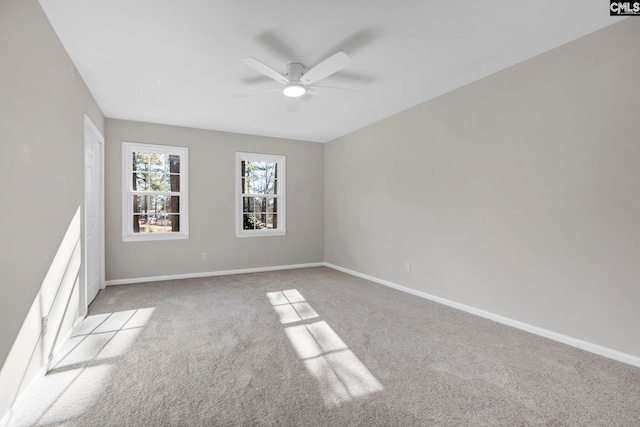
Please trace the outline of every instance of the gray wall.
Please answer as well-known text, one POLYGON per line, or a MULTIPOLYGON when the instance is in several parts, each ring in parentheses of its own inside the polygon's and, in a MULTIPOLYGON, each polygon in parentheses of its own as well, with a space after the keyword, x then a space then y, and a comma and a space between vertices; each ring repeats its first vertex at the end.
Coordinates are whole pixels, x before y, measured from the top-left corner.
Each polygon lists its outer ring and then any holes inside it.
POLYGON ((639 356, 640 292, 640 199, 639 136, 640 86, 640 21, 632 18, 325 145, 115 120, 106 121, 35 0, 3 0, 0 4, 0 142, 5 160, 0 175, 11 196, 0 199, 0 215, 5 228, 0 253, 0 418, 68 330, 78 311, 78 289, 82 287, 81 230, 78 214, 83 194, 83 114, 88 114, 106 138, 106 248, 108 280, 325 261, 518 320, 639 356), (191 238, 185 241, 121 242, 120 144, 123 140, 190 147, 191 238), (287 155, 288 185, 288 234, 282 237, 236 239, 234 228, 234 154, 237 150, 287 155), (54 316, 47 338, 40 339, 40 316, 46 312, 54 316), (404 273, 405 260, 413 263, 412 273, 404 273), (200 260, 206 250, 210 260, 200 260))
POLYGON ((218 271, 247 268, 323 262, 324 211, 323 175, 324 161, 322 144, 162 125, 107 119, 106 136, 106 278, 112 280, 218 271), (183 146, 189 147, 189 166, 190 238, 186 240, 146 242, 122 242, 121 213, 122 200, 121 141, 183 146), (287 236, 235 238, 235 155, 236 151, 286 155, 287 174, 287 236), (208 261, 202 261, 202 252, 208 252, 208 261))
POLYGON ((414 108, 328 143, 325 152, 325 261, 463 304, 628 353, 639 357, 640 293, 640 119, 640 20, 631 18, 414 108), (412 262, 412 273, 404 272, 404 261, 412 262))
POLYGON ((3 158, 0 178, 6 193, 0 200, 0 211, 3 233, 0 255, 0 417, 6 413, 21 387, 29 383, 52 349, 68 331, 78 311, 78 293, 82 270, 79 246, 81 223, 73 220, 83 200, 83 114, 88 114, 101 132, 104 127, 104 117, 73 65, 36 0, 1 0, 0 5, 0 139, 3 158), (51 315, 48 336, 40 341, 40 316, 46 313, 51 315), (70 249, 57 257, 58 269, 50 271, 67 230, 70 249))

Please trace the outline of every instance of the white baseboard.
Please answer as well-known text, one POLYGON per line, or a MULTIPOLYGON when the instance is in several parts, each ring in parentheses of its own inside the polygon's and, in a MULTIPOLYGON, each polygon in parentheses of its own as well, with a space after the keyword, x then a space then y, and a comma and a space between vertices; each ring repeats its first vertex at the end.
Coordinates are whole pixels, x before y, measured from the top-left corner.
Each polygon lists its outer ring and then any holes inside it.
POLYGON ((108 280, 104 283, 108 286, 129 284, 161 281, 194 278, 217 276, 251 273, 304 268, 325 266, 325 262, 319 262, 315 263, 310 263, 291 265, 262 267, 230 270, 181 274, 160 276, 144 277, 126 279, 108 280))
MULTIPOLYGON (((179 279, 228 275, 303 268, 324 266, 407 293, 423 298, 466 312, 547 338, 605 357, 635 366, 640 367, 640 357, 635 356, 582 340, 542 328, 479 309, 420 291, 326 262, 253 268, 162 276, 146 277, 106 281, 106 286, 179 279)), ((55 356, 71 337, 73 332, 87 315, 85 311, 74 323, 73 327, 64 337, 45 364, 37 373, 0 421, 0 427, 9 427, 12 417, 36 383, 42 379, 51 367, 50 365, 55 356)))
POLYGON ((53 362, 60 351, 66 344, 70 339, 72 335, 74 330, 81 324, 85 316, 81 316, 76 319, 73 324, 72 328, 64 335, 62 339, 57 346, 56 346, 47 360, 45 364, 45 374, 53 368, 53 362))
POLYGON ((29 395, 31 391, 37 383, 43 379, 49 370, 53 367, 52 363, 60 351, 70 339, 74 331, 86 317, 86 310, 85 313, 76 319, 71 329, 65 334, 63 338, 53 351, 45 363, 40 368, 20 395, 16 399, 7 413, 2 418, 0 421, 0 427, 10 427, 10 423, 12 419, 13 414, 17 412, 25 402, 24 403, 24 398, 29 395))
POLYGON ((556 341, 611 359, 639 367, 640 367, 640 357, 635 356, 569 336, 509 318, 436 296, 400 285, 339 266, 325 262, 324 265, 330 268, 404 292, 423 298, 469 313, 512 327, 522 330, 556 341))

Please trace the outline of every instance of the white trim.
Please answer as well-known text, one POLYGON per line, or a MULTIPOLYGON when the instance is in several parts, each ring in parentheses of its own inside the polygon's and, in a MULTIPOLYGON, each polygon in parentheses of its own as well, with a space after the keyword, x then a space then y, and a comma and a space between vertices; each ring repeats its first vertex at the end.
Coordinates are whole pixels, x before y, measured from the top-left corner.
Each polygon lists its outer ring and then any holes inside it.
POLYGON ((189 162, 188 157, 189 151, 188 147, 161 145, 122 141, 122 240, 126 242, 139 241, 149 241, 189 239, 189 185, 188 180, 189 176, 188 167, 189 162), (161 153, 180 156, 180 191, 171 194, 180 195, 180 231, 168 233, 134 233, 131 215, 133 208, 132 194, 156 194, 160 195, 164 193, 139 191, 133 192, 131 182, 131 154, 136 151, 148 153, 161 153))
POLYGON ((19 412, 25 402, 25 398, 30 395, 31 392, 34 388, 45 376, 52 367, 52 362, 56 357, 60 351, 67 343, 73 335, 73 331, 80 325, 86 316, 86 312, 75 320, 73 326, 64 336, 58 345, 56 346, 47 360, 40 368, 20 394, 0 421, 0 427, 9 427, 14 413, 19 412))
MULTIPOLYGON (((181 232, 170 233, 168 232, 166 233, 143 233, 125 236, 124 234, 122 237, 122 241, 126 242, 149 241, 156 241, 179 240, 189 240, 189 234, 184 234, 181 232)), ((182 227, 182 215, 181 217, 181 229, 182 227)))
MULTIPOLYGON (((236 152, 235 183, 235 207, 236 238, 279 236, 286 235, 286 156, 282 155, 264 154, 241 152, 236 152), (278 199, 278 227, 274 229, 248 230, 243 230, 243 209, 242 204, 243 200, 243 196, 251 196, 242 194, 241 175, 241 161, 255 161, 276 163, 278 166, 278 173, 277 182, 278 194, 270 195, 278 199)), ((265 195, 255 195, 261 197, 265 195)))
POLYGON ((229 270, 207 272, 191 273, 171 275, 146 277, 110 280, 106 281, 106 286, 122 285, 160 281, 173 280, 218 276, 241 274, 260 272, 295 269, 326 266, 324 262, 318 262, 316 263, 311 263, 277 266, 272 266, 252 268, 229 270))
MULTIPOLYGON (((243 230, 236 233, 236 237, 239 238, 264 237, 271 236, 282 236, 286 235, 286 231, 264 229, 260 230, 243 230)), ((241 215, 237 215, 238 218, 241 215)))
MULTIPOLYGON (((99 238, 99 246, 100 250, 99 259, 99 289, 104 289, 105 285, 105 205, 104 200, 105 188, 105 139, 87 114, 84 114, 84 137, 83 147, 86 156, 86 146, 87 142, 86 137, 87 132, 91 133, 99 143, 100 149, 100 185, 98 197, 100 201, 99 238)), ((87 301, 87 280, 88 276, 87 265, 87 236, 86 205, 86 190, 84 187, 86 184, 86 171, 83 171, 83 205, 82 211, 83 231, 83 268, 84 280, 83 301, 80 301, 80 305, 84 311, 88 308, 89 301, 87 301)), ((86 158, 84 155, 85 163, 84 167, 86 168, 86 158)))
POLYGON ((73 325, 63 337, 59 344, 55 347, 48 359, 44 367, 46 369, 45 374, 54 367, 52 364, 56 357, 60 351, 67 343, 71 339, 73 332, 82 322, 86 316, 80 316, 74 321, 73 325))
POLYGON ((423 298, 466 312, 515 328, 578 348, 601 356, 635 366, 640 367, 640 357, 625 353, 596 344, 526 323, 446 299, 381 279, 329 263, 325 262, 324 265, 330 268, 404 292, 423 298))

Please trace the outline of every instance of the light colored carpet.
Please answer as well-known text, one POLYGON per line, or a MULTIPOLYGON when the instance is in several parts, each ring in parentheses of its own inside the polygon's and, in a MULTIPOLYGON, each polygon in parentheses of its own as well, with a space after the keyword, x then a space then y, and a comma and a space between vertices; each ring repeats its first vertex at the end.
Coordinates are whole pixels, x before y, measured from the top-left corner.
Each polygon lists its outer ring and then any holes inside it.
POLYGON ((90 314, 62 352, 60 361, 32 392, 11 425, 18 426, 349 426, 446 426, 519 425, 640 426, 640 369, 629 366, 322 267, 305 269, 110 287, 100 293, 90 308, 90 314))

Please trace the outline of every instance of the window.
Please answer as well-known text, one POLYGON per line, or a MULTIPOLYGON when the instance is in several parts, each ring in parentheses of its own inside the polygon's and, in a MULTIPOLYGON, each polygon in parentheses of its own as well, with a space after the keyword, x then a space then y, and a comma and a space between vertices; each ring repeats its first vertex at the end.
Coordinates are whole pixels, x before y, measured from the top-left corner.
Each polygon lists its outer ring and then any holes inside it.
POLYGON ((123 162, 123 241, 150 240, 187 239, 189 235, 188 228, 188 176, 187 172, 188 160, 188 148, 179 147, 123 142, 122 158, 123 162))
POLYGON ((236 153, 236 237, 269 236, 284 235, 286 231, 285 210, 286 206, 285 193, 285 156, 245 153, 236 153))

